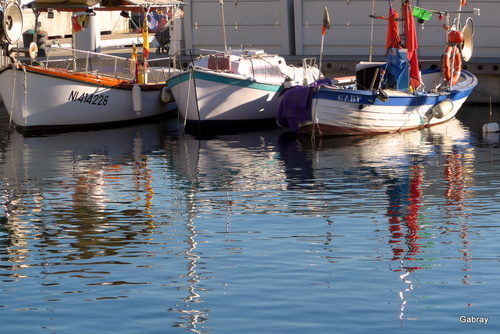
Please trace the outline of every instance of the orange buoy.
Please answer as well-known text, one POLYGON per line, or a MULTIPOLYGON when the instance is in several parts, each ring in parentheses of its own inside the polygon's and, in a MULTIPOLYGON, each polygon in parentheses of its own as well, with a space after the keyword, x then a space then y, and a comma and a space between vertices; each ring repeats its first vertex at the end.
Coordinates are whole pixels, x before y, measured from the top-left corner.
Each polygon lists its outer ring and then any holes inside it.
POLYGON ((446 81, 450 83, 450 87, 457 83, 461 73, 462 62, 460 53, 457 47, 458 46, 454 46, 448 45, 443 56, 443 61, 442 65, 444 76, 446 81))
POLYGON ((447 36, 448 42, 448 43, 453 44, 459 44, 463 42, 464 40, 464 36, 462 32, 463 31, 456 30, 452 30, 450 31, 449 31, 447 36))

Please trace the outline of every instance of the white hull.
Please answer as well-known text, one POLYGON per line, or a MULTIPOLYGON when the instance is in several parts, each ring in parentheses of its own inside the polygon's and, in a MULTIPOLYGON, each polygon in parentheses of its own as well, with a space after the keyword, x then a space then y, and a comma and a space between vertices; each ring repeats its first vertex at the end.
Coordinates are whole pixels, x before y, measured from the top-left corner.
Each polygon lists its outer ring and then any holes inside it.
POLYGON ((132 96, 132 86, 124 87, 115 87, 78 80, 75 78, 61 77, 31 71, 15 70, 8 68, 0 72, 0 91, 4 104, 12 119, 20 127, 44 127, 67 126, 78 126, 134 120, 163 114, 176 109, 175 102, 165 103, 160 101, 161 87, 151 90, 142 89, 140 93, 140 99, 142 107, 140 112, 134 111, 132 96))
MULTIPOLYGON (((464 71, 462 81, 450 90, 434 93, 412 93, 393 90, 385 90, 388 98, 385 102, 378 98, 376 91, 370 91, 324 86, 315 91, 312 96, 310 113, 307 118, 297 124, 299 133, 320 135, 354 135, 387 133, 412 130, 445 122, 453 118, 461 107, 477 83, 477 79, 469 73, 464 71), (438 104, 445 100, 451 101, 445 114, 437 116, 433 111, 438 104)), ((283 113, 290 115, 290 110, 283 113)), ((285 122, 279 119, 280 124, 285 122)))
POLYGON ((169 81, 169 85, 174 84, 171 90, 178 105, 180 117, 188 121, 200 122, 209 121, 234 121, 274 119, 279 105, 279 91, 282 84, 273 84, 258 83, 252 80, 228 74, 214 74, 195 70, 178 76, 178 81, 174 78, 169 81))
MULTIPOLYGON (((336 131, 346 131, 346 134, 371 133, 386 133, 416 129, 424 125, 428 126, 444 122, 455 117, 456 114, 466 99, 462 98, 453 102, 453 108, 446 116, 439 118, 429 117, 428 112, 435 104, 424 104, 417 107, 403 106, 368 105, 361 110, 357 109, 358 105, 354 105, 346 103, 332 103, 328 100, 318 99, 313 110, 312 118, 315 119, 308 124, 320 124, 323 129, 330 127, 340 129, 336 131)), ((302 126, 308 125, 305 121, 302 126)))
POLYGON ((313 82, 319 78, 319 71, 313 63, 298 67, 288 66, 283 58, 278 56, 265 54, 262 50, 251 50, 240 53, 234 52, 210 55, 194 61, 186 71, 170 77, 167 82, 178 105, 178 113, 188 127, 193 126, 201 130, 225 130, 229 129, 238 130, 258 124, 262 125, 267 124, 276 126, 276 118, 282 91, 285 85, 300 85, 305 82, 313 82))

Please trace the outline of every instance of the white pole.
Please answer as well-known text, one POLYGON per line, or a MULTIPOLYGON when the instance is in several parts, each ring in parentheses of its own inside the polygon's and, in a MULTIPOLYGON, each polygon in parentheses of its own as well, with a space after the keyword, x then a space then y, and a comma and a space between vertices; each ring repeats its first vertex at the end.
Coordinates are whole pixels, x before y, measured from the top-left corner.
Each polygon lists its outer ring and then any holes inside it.
POLYGON ((320 51, 319 70, 321 74, 322 72, 322 60, 324 48, 324 37, 330 27, 330 19, 328 11, 328 9, 325 5, 324 10, 322 26, 322 35, 320 51))
MULTIPOLYGON (((101 32, 100 15, 99 10, 88 16, 87 21, 87 27, 81 31, 77 33, 73 33, 73 48, 81 50, 95 52, 99 53, 101 50, 101 32)), ((80 15, 87 15, 84 11, 77 14, 80 15)))
MULTIPOLYGON (((319 70, 321 74, 322 72, 322 61, 324 46, 324 35, 325 37, 324 33, 322 36, 321 43, 320 51, 319 66, 319 70)), ((304 65, 305 67, 305 64, 304 65)))
POLYGON ((220 0, 221 9, 222 21, 223 34, 224 42, 224 51, 227 52, 227 41, 226 36, 225 21, 223 5, 223 0, 220 0))

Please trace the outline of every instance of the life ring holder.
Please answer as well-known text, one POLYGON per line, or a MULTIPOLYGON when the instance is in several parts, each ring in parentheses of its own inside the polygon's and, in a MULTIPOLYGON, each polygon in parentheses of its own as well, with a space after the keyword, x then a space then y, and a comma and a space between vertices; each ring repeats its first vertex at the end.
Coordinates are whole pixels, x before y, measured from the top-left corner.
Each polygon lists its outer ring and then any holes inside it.
POLYGON ((443 73, 447 83, 449 83, 450 87, 456 84, 460 78, 462 65, 462 59, 461 54, 459 48, 455 45, 448 45, 443 56, 442 69, 443 67, 443 73))

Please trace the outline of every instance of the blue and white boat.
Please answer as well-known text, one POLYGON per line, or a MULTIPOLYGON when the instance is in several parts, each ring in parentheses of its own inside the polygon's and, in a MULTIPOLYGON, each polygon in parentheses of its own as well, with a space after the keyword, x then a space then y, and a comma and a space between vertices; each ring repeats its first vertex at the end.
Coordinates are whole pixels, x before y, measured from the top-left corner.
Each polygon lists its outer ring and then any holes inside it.
MULTIPOLYGON (((418 17, 423 10, 425 14, 436 14, 449 16, 449 13, 427 10, 411 6, 409 0, 402 0, 402 20, 394 7, 390 6, 385 62, 363 62, 358 64, 355 77, 346 83, 338 80, 323 79, 310 87, 299 87, 287 91, 283 97, 277 119, 280 125, 287 126, 302 134, 318 136, 337 135, 367 135, 412 130, 445 122, 453 118, 471 93, 478 82, 474 75, 462 69, 462 60, 468 60, 472 51, 473 24, 466 24, 462 28, 456 21, 446 29, 448 42, 444 53, 441 67, 420 71, 416 51, 418 46, 415 29, 414 16, 418 17), (403 34, 399 33, 399 25, 402 25, 403 34)), ((462 6, 466 4, 461 0, 458 14, 463 13, 462 6)), ((471 23, 470 17, 467 22, 471 23)))
POLYGON ((256 126, 275 125, 280 99, 280 95, 286 86, 307 85, 318 79, 320 75, 319 69, 313 64, 306 64, 306 59, 302 67, 287 65, 285 60, 282 56, 268 54, 261 50, 240 50, 242 51, 213 52, 209 55, 193 61, 185 71, 168 78, 167 83, 177 104, 179 117, 183 119, 185 128, 214 132, 246 129, 256 126))

